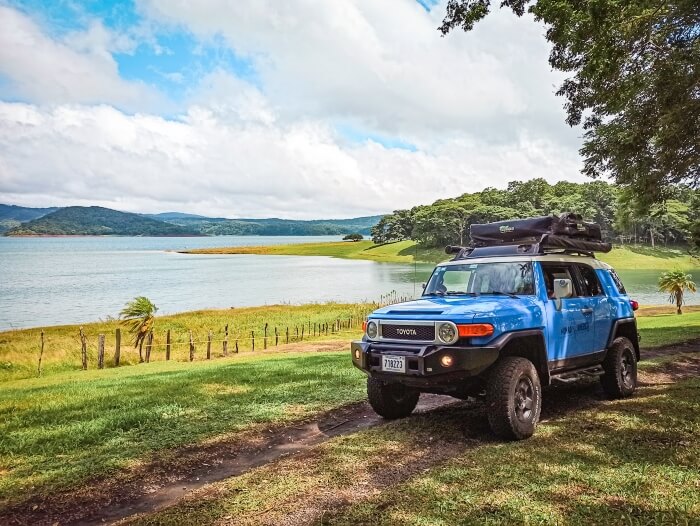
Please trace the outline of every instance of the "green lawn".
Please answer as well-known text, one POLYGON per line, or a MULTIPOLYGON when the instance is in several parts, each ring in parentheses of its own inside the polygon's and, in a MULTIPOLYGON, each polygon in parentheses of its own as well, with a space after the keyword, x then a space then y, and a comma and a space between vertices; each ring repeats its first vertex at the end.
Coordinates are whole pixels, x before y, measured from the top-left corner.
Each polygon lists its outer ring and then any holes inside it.
MULTIPOLYGON (((3 381, 0 386, 0 505, 54 490, 75 487, 90 477, 120 472, 132 464, 147 461, 155 455, 166 455, 182 446, 215 440, 264 425, 293 420, 364 398, 364 377, 352 368, 347 353, 249 353, 208 361, 202 359, 202 351, 198 351, 198 360, 187 364, 183 353, 178 360, 151 363, 101 370, 77 371, 55 371, 45 377, 3 381)), ((682 315, 661 315, 639 318, 643 346, 668 344, 700 336, 700 311, 682 315)), ((167 323, 186 322, 185 326, 207 327, 213 313, 182 314, 167 323)), ((355 306, 299 306, 304 315, 317 310, 324 315, 335 316, 338 308, 352 313, 355 306)), ((9 342, 36 334, 30 331, 17 331, 1 335, 9 342)), ((281 316, 289 314, 289 307, 269 307, 281 316)), ((335 336, 347 340, 357 333, 355 329, 335 336)))
POLYGON ((165 362, 100 371, 61 373, 45 378, 4 382, 0 391, 0 504, 25 498, 33 492, 42 493, 78 485, 87 478, 117 471, 156 452, 213 439, 265 424, 296 420, 364 397, 364 378, 350 366, 347 352, 294 354, 248 355, 192 364, 165 362))
MULTIPOLYGON (((410 263, 414 261, 425 262, 439 262, 449 258, 442 249, 436 248, 425 249, 418 246, 412 241, 404 241, 382 245, 375 245, 370 241, 358 242, 331 242, 243 247, 226 247, 189 250, 185 252, 197 254, 251 254, 274 255, 328 256, 351 259, 363 259, 377 261, 410 263)), ((661 270, 677 267, 685 269, 700 268, 700 260, 681 249, 653 249, 643 246, 615 247, 609 254, 597 254, 600 259, 619 269, 628 270, 661 270)))
MULTIPOLYGON (((549 419, 540 425, 535 436, 527 441, 506 443, 491 439, 486 428, 484 407, 450 408, 392 422, 384 426, 329 440, 309 453, 286 460, 282 460, 208 487, 176 506, 129 523, 143 525, 222 524, 235 518, 236 524, 281 524, 299 517, 317 516, 316 525, 376 525, 449 526, 457 524, 695 524, 699 522, 698 475, 700 468, 700 422, 696 417, 700 399, 700 379, 688 379, 673 383, 654 381, 650 375, 662 369, 652 365, 645 367, 643 379, 656 384, 641 388, 633 398, 589 406, 591 389, 584 386, 568 386, 568 396, 580 400, 557 412, 556 393, 549 391, 544 410, 549 419)), ((685 358, 697 364, 699 358, 685 358)))
POLYGON ((640 316, 637 318, 638 322, 638 327, 641 338, 641 346, 645 348, 651 348, 694 339, 700 338, 700 312, 694 311, 682 315, 672 314, 663 314, 651 316, 640 316))

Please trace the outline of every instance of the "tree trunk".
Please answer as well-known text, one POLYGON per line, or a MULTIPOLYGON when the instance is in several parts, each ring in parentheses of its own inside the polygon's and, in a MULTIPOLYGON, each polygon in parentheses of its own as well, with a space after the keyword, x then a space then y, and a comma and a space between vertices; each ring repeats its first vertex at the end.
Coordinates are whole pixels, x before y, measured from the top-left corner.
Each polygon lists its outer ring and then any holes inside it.
POLYGON ((142 363, 144 362, 143 354, 142 349, 144 341, 145 338, 142 338, 139 345, 139 362, 142 363))
POLYGON ((677 314, 680 315, 682 314, 682 310, 683 296, 682 292, 677 292, 676 294, 676 298, 677 314))

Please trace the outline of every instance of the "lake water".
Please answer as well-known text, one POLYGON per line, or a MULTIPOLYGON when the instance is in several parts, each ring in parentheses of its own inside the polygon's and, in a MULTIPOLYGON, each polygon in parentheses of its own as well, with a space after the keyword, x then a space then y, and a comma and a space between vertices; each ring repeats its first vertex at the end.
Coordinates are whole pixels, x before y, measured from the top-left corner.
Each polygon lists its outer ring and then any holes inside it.
MULTIPOLYGON (((432 265, 412 265, 318 257, 241 255, 189 255, 172 252, 190 248, 276 244, 338 240, 338 237, 259 237, 224 236, 191 238, 95 237, 55 238, 0 238, 0 330, 86 322, 117 316, 124 304, 138 295, 146 295, 158 306, 161 314, 206 308, 222 308, 287 303, 376 300, 382 295, 396 290, 399 295, 413 295, 432 270, 432 265)), ((619 271, 631 296, 644 304, 663 304, 668 297, 655 291, 659 271, 619 271)), ((690 294, 688 303, 699 303, 700 299, 690 294)), ((694 274, 696 281, 700 278, 699 272, 694 274)))

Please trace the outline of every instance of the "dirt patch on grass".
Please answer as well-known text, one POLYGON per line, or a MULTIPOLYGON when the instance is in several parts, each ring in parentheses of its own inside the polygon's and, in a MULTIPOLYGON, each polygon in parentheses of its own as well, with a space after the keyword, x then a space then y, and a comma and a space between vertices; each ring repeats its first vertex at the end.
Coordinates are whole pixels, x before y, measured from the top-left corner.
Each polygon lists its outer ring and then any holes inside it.
POLYGON ((669 355, 674 355, 682 353, 696 353, 700 352, 700 339, 694 339, 683 342, 652 348, 642 348, 640 352, 641 356, 641 360, 646 360, 669 355))

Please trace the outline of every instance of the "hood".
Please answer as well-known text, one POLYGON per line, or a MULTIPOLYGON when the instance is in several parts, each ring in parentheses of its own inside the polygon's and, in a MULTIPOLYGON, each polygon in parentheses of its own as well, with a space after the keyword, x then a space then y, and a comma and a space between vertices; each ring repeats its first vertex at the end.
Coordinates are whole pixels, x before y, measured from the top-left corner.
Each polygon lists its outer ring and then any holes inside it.
POLYGON ((513 298, 506 296, 480 295, 482 296, 452 296, 424 298, 417 300, 387 306, 376 310, 371 314, 369 318, 386 319, 397 319, 448 320, 457 323, 493 323, 497 320, 513 322, 519 320, 524 325, 537 325, 541 323, 542 310, 536 297, 532 296, 520 296, 513 298))

